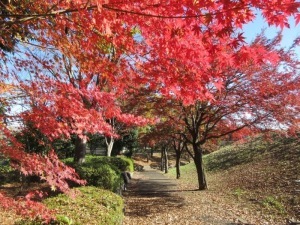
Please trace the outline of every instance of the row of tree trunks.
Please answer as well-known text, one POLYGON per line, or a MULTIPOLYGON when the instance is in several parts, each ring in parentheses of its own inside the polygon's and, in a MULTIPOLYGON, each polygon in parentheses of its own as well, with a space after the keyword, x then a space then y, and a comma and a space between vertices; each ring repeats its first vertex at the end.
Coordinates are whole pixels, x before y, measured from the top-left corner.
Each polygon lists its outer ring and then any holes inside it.
MULTIPOLYGON (((79 137, 77 137, 75 143, 74 161, 75 163, 80 164, 84 163, 85 159, 87 144, 87 143, 86 139, 83 139, 79 137)), ((111 153, 113 148, 114 142, 114 138, 112 137, 110 138, 105 138, 107 146, 107 156, 111 157, 111 153)))
MULTIPOLYGON (((199 190, 203 190, 207 189, 207 185, 204 168, 203 163, 203 156, 202 149, 194 143, 193 147, 194 155, 194 162, 196 167, 197 173, 198 178, 199 190)), ((83 163, 85 159, 86 149, 86 140, 79 137, 78 136, 75 142, 75 147, 74 162, 79 164, 83 163)), ((164 146, 161 149, 161 170, 168 174, 168 155, 167 148, 168 147, 164 146)), ((180 177, 180 163, 181 153, 180 149, 176 149, 176 178, 179 179, 180 177)), ((113 138, 111 138, 108 143, 108 154, 106 155, 110 156, 112 147, 113 145, 113 138), (111 145, 111 150, 110 148, 111 145)))

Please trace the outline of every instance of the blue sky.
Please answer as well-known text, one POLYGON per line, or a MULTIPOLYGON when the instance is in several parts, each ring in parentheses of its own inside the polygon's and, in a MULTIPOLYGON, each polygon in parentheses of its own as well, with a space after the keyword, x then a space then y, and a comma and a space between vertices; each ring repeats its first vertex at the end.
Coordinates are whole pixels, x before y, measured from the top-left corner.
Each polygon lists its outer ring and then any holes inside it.
MULTIPOLYGON (((270 27, 268 27, 268 25, 264 18, 262 18, 261 14, 257 12, 257 18, 251 23, 247 24, 243 27, 243 31, 245 35, 246 39, 247 42, 251 42, 255 37, 258 33, 260 33, 262 29, 267 28, 265 33, 268 38, 271 38, 275 36, 280 29, 280 28, 274 26, 270 27)), ((284 28, 283 31, 283 39, 281 44, 285 47, 289 47, 293 42, 293 41, 296 37, 300 36, 300 23, 296 26, 293 18, 289 18, 290 28, 284 28)), ((299 49, 298 47, 297 52, 300 57, 300 48, 299 49)))

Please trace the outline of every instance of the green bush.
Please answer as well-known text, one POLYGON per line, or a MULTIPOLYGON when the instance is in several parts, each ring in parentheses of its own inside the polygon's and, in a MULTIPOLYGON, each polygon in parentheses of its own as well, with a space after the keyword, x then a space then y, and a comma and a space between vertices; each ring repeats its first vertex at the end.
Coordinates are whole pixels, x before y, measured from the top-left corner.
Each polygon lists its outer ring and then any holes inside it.
POLYGON ((75 168, 76 172, 78 173, 81 178, 87 180, 88 184, 94 186, 99 187, 110 190, 116 192, 120 186, 123 181, 120 175, 121 171, 126 171, 133 172, 133 162, 130 158, 124 157, 113 157, 99 156, 95 156, 87 155, 84 163, 80 165, 73 164, 73 159, 70 158, 63 160, 66 164, 71 166, 75 168))
POLYGON ((120 173, 107 164, 102 164, 104 165, 98 165, 97 167, 87 166, 78 166, 77 165, 76 170, 80 177, 86 180, 87 180, 88 185, 99 187, 116 192, 119 187, 120 187, 121 180, 120 173))
MULTIPOLYGON (((64 194, 60 194, 57 196, 49 198, 43 201, 50 209, 54 209, 57 213, 56 216, 56 220, 49 223, 52 225, 108 225, 114 225, 121 224, 123 219, 123 209, 124 205, 123 201, 121 197, 109 191, 89 186, 77 188, 81 192, 75 198, 71 198, 64 194)), ((43 223, 38 220, 33 221, 28 220, 24 220, 16 224, 19 225, 42 225, 43 223)))
POLYGON ((122 171, 126 171, 133 172, 134 170, 134 163, 132 159, 128 157, 124 156, 120 157, 121 160, 126 162, 126 166, 124 170, 122 171))
POLYGON ((120 175, 122 171, 128 171, 133 172, 133 164, 132 160, 126 157, 113 157, 99 156, 95 156, 87 155, 84 163, 77 165, 73 163, 73 159, 69 158, 64 160, 65 163, 75 168, 76 172, 78 173, 81 178, 86 180, 88 185, 99 187, 110 190, 115 192, 119 191, 120 186, 123 181, 120 175))
POLYGON ((83 164, 88 165, 94 167, 99 165, 108 164, 113 168, 117 169, 120 171, 128 171, 133 172, 133 160, 127 157, 114 157, 100 156, 96 156, 88 155, 87 157, 86 155, 85 163, 83 164))
POLYGON ((4 184, 10 182, 19 181, 20 177, 20 172, 15 169, 12 168, 9 163, 9 160, 5 159, 6 160, 0 160, 0 184, 4 184))
MULTIPOLYGON (((80 166, 91 167, 97 167, 100 165, 108 164, 109 165, 114 169, 121 171, 126 171, 133 172, 133 163, 132 159, 123 156, 121 157, 115 157, 97 156, 87 155, 85 158, 85 162, 80 166)), ((76 166, 73 161, 73 158, 68 158, 63 160, 66 164, 71 166, 74 167, 76 166)))

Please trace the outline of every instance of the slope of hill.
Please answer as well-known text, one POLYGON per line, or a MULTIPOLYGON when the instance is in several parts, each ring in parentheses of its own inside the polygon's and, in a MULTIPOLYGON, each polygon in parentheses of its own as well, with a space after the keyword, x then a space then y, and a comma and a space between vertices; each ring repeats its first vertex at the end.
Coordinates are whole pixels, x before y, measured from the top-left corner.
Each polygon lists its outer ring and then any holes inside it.
MULTIPOLYGON (((246 209, 256 213, 259 216, 270 222, 265 224, 285 224, 285 220, 288 218, 300 219, 300 192, 295 191, 300 189, 300 183, 295 182, 300 180, 300 142, 299 138, 279 138, 277 137, 267 141, 260 138, 255 139, 247 143, 237 143, 225 146, 213 153, 206 155, 204 158, 209 190, 225 200, 230 204, 238 206, 241 210, 241 214, 247 214, 246 209)), ((192 163, 182 168, 182 179, 181 183, 186 183, 190 188, 192 184, 196 189, 197 183, 194 165, 192 163)))

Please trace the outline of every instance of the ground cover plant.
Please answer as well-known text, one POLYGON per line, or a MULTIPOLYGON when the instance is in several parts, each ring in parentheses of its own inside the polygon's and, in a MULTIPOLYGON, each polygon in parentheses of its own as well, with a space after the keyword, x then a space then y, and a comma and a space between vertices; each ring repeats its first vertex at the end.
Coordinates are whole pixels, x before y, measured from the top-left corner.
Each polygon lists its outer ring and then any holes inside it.
MULTIPOLYGON (((50 223, 52 225, 81 225, 85 224, 94 225, 100 225, 104 224, 111 225, 117 225, 122 223, 123 215, 123 201, 121 197, 109 191, 94 187, 86 186, 88 187, 84 187, 76 188, 76 190, 80 191, 75 198, 70 197, 65 194, 60 194, 56 196, 45 199, 43 202, 48 208, 55 210, 55 220, 50 223)), ((15 225, 40 225, 45 224, 40 220, 22 220, 15 225)))

